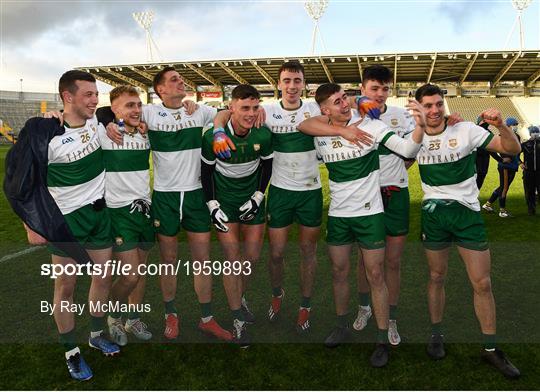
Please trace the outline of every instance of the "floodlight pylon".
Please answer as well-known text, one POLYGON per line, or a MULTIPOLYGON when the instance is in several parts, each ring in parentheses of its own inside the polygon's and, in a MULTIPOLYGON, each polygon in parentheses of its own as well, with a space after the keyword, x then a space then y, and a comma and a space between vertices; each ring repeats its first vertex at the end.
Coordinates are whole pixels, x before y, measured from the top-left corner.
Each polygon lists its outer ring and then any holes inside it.
POLYGON ((160 61, 163 61, 161 54, 157 45, 153 38, 151 33, 151 29, 154 19, 154 13, 151 9, 150 11, 138 12, 132 14, 133 18, 137 23, 145 32, 146 37, 147 59, 150 63, 154 61, 154 56, 153 52, 155 48, 155 50, 158 57, 160 61))
POLYGON ((321 41, 323 49, 325 52, 327 51, 325 43, 323 39, 322 34, 319 27, 319 20, 324 13, 328 5, 329 0, 306 0, 304 3, 304 7, 308 15, 312 18, 314 22, 314 26, 312 36, 312 47, 311 54, 314 55, 315 53, 315 47, 316 43, 317 33, 321 41))
POLYGON ((511 0, 512 5, 517 12, 517 15, 511 30, 507 37, 504 47, 506 49, 511 38, 514 32, 517 24, 519 26, 519 33, 520 47, 520 51, 522 51, 524 46, 524 35, 523 28, 522 15, 525 9, 531 4, 532 0, 511 0))

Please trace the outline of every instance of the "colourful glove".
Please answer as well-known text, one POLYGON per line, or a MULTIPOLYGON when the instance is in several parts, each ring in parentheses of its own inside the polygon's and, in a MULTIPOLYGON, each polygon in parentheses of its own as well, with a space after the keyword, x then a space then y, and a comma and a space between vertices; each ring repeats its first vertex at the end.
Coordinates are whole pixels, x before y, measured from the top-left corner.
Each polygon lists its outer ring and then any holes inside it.
POLYGON ((361 96, 356 98, 357 109, 362 116, 368 115, 372 119, 379 119, 381 114, 380 108, 377 103, 364 96, 361 96))
POLYGON ((221 127, 220 127, 213 130, 213 151, 215 155, 219 158, 223 159, 227 159, 231 157, 231 150, 236 150, 235 146, 231 139, 226 135, 225 130, 221 127))

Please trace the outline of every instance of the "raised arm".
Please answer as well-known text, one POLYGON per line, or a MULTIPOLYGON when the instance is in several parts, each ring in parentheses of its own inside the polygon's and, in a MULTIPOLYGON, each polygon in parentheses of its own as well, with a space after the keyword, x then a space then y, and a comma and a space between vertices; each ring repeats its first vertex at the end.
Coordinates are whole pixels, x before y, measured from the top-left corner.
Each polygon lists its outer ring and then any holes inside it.
POLYGON ((517 137, 514 133, 504 122, 500 111, 496 109, 492 108, 481 113, 480 116, 489 124, 496 127, 499 131, 499 135, 494 136, 486 147, 487 150, 510 155, 515 155, 519 154, 521 150, 521 146, 517 137))
POLYGON ((424 110, 420 103, 414 99, 409 99, 408 103, 405 107, 409 110, 415 121, 415 128, 411 134, 411 138, 415 143, 420 144, 422 143, 424 134, 426 129, 426 119, 424 110))
POLYGON ((410 99, 406 106, 414 118, 416 124, 410 139, 403 139, 393 134, 391 134, 383 139, 381 143, 394 152, 406 158, 414 158, 420 149, 426 127, 425 115, 424 110, 420 104, 416 100, 410 99))

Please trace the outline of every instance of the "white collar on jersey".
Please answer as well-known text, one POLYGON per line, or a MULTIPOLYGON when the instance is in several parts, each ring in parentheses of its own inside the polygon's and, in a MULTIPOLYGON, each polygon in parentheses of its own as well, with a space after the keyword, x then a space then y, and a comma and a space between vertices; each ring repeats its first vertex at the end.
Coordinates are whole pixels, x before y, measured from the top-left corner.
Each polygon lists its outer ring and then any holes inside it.
POLYGON ((250 134, 251 130, 251 129, 245 134, 247 135, 237 135, 232 124, 232 121, 229 119, 227 126, 230 130, 232 134, 238 137, 243 138, 244 138, 250 134))

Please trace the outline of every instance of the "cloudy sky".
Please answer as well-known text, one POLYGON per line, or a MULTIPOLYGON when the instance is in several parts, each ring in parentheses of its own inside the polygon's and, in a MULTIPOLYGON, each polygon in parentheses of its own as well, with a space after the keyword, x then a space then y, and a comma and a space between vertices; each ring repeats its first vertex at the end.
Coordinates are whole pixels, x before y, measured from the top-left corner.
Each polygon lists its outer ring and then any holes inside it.
MULTIPOLYGON (((154 10, 155 16, 152 34, 159 47, 164 61, 279 56, 290 57, 310 54, 313 25, 304 8, 304 1, 246 1, 242 0, 232 1, 146 1, 128 0, 106 1, 48 1, 0 0, 1 23, 0 28, 0 89, 19 91, 22 77, 24 91, 56 91, 56 81, 65 70, 78 66, 136 63, 147 62, 146 44, 144 32, 131 17, 132 12, 154 10)), ((502 50, 516 19, 516 14, 510 0, 331 0, 319 24, 327 49, 326 54, 367 54, 405 52, 491 50, 502 50)), ((540 49, 540 0, 534 0, 524 13, 525 49, 540 49)), ((517 27, 507 48, 512 49, 519 47, 519 35, 517 27)), ((320 42, 316 50, 323 52, 320 42)))

